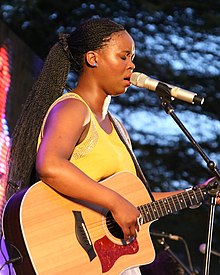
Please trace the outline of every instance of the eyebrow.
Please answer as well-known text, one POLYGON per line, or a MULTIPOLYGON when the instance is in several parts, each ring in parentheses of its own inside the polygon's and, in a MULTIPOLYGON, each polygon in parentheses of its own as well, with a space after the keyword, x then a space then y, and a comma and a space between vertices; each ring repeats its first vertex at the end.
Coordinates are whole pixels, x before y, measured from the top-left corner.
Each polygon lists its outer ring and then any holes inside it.
POLYGON ((130 55, 135 56, 135 52, 136 51, 132 52, 128 50, 125 50, 120 53, 125 53, 130 55))
POLYGON ((132 54, 132 52, 128 50, 126 50, 122 51, 122 52, 130 54, 132 54))

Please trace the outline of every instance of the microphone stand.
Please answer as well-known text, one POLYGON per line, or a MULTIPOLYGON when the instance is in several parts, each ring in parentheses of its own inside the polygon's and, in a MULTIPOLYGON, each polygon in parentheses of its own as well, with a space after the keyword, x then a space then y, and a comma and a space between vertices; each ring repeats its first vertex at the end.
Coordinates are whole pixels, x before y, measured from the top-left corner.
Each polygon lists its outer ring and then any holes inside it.
POLYGON ((174 109, 170 103, 172 100, 170 93, 170 90, 168 86, 164 85, 164 90, 159 92, 158 95, 161 100, 163 109, 164 109, 166 113, 170 115, 174 120, 194 147, 199 153, 205 161, 207 164, 208 169, 209 169, 216 178, 215 179, 210 181, 207 185, 207 191, 210 196, 211 196, 211 200, 209 212, 209 222, 207 238, 207 243, 206 247, 205 256, 204 275, 208 275, 209 273, 210 265, 211 247, 213 231, 214 217, 216 202, 216 198, 219 191, 220 185, 220 173, 215 164, 214 161, 210 160, 200 146, 192 136, 174 112, 174 109))
POLYGON ((164 238, 160 238, 159 237, 158 242, 161 246, 163 246, 164 251, 167 251, 174 260, 176 260, 177 264, 178 262, 179 264, 184 270, 187 274, 191 275, 195 275, 198 274, 194 272, 192 268, 192 270, 188 269, 184 263, 178 258, 170 248, 170 246, 166 243, 164 238))

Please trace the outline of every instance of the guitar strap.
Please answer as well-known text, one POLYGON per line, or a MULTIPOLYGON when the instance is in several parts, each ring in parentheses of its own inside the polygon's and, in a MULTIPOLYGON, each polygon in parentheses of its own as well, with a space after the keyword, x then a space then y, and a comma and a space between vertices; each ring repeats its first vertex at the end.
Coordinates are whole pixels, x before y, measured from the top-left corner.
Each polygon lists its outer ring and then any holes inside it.
POLYGON ((141 168, 131 147, 130 141, 128 137, 127 137, 124 129, 122 125, 118 119, 113 116, 109 111, 108 113, 109 117, 114 126, 114 127, 120 138, 125 145, 134 163, 136 170, 138 178, 141 180, 146 187, 150 196, 153 202, 155 200, 151 191, 150 188, 149 184, 145 177, 141 168))

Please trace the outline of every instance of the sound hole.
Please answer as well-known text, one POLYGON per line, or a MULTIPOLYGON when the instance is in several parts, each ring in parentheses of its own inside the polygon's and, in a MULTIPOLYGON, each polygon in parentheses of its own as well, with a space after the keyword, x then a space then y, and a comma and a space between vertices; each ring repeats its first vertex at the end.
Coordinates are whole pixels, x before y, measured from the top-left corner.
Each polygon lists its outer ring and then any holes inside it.
POLYGON ((123 231, 122 231, 121 227, 117 224, 112 215, 110 211, 107 213, 106 220, 107 227, 111 234, 115 237, 119 239, 123 239, 124 237, 123 231))

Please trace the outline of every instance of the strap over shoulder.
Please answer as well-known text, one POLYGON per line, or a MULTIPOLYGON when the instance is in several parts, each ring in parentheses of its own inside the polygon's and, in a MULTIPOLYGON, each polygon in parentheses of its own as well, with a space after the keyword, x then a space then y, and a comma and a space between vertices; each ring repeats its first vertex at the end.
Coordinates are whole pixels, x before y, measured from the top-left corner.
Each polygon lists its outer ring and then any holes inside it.
POLYGON ((116 118, 109 112, 108 113, 109 117, 113 124, 120 138, 125 145, 128 151, 131 156, 135 166, 138 178, 143 182, 147 189, 152 200, 153 202, 154 200, 154 198, 152 192, 151 192, 149 184, 144 175, 142 170, 140 166, 132 149, 132 148, 129 136, 128 136, 127 132, 121 122, 116 118))

